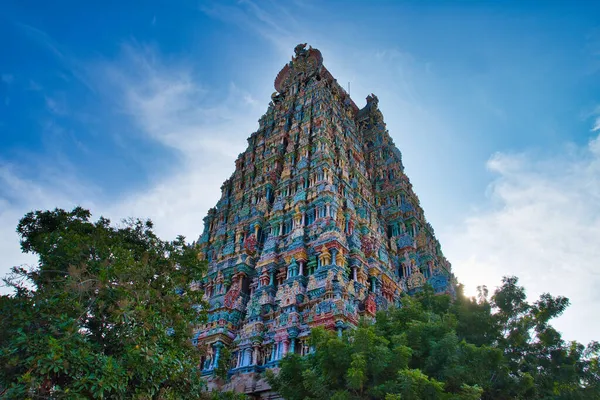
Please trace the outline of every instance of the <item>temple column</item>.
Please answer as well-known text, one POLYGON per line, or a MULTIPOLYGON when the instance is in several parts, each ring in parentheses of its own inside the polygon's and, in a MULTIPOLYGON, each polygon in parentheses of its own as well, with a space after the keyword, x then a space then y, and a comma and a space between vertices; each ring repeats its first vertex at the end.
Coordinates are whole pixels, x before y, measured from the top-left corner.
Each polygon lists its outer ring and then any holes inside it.
POLYGON ((352 268, 352 276, 354 281, 357 281, 357 268, 358 267, 354 266, 352 268))
POLYGON ((275 272, 272 270, 271 269, 269 284, 270 285, 272 286, 274 283, 274 278, 275 272))
POLYGON ((278 342, 278 346, 277 357, 278 360, 282 358, 283 354, 283 342, 279 341, 281 342, 278 342))
POLYGON ((240 349, 239 352, 239 367, 244 367, 245 365, 245 358, 246 356, 245 349, 240 349))
POLYGON ((236 368, 239 368, 240 367, 241 359, 241 351, 238 351, 237 353, 236 368))
POLYGON ((257 365, 258 351, 259 346, 257 345, 255 345, 254 348, 252 355, 252 365, 257 365))
POLYGON ((276 359, 276 352, 277 344, 274 342, 272 346, 271 353, 271 361, 275 361, 276 359))
POLYGON ((299 273, 297 273, 301 276, 303 275, 304 271, 304 261, 300 261, 299 264, 299 273))
POLYGON ((281 222, 279 228, 279 236, 283 235, 283 222, 281 222))
POLYGON ((337 265, 336 257, 337 253, 338 250, 335 248, 333 248, 330 250, 332 259, 331 263, 334 265, 337 265))
POLYGON ((217 341, 214 346, 215 348, 215 354, 214 361, 213 365, 217 368, 218 364, 220 354, 220 350, 223 346, 223 344, 219 341, 217 341))
POLYGON ((249 366, 251 362, 251 358, 252 352, 251 348, 247 348, 246 350, 245 348, 244 361, 244 366, 249 366))
POLYGON ((306 216, 306 214, 303 210, 302 214, 301 225, 304 226, 305 226, 306 216))
POLYGON ((283 343, 284 345, 283 352, 283 356, 284 356, 288 353, 289 349, 289 342, 290 344, 289 340, 285 340, 283 343))

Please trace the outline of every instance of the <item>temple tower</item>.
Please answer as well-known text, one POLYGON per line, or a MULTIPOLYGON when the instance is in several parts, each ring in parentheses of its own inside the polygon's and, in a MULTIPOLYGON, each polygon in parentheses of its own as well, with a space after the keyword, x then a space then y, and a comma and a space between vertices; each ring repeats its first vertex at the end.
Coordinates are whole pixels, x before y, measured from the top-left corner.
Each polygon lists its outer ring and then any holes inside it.
MULTIPOLYGON (((231 381, 225 388, 268 396, 268 386, 258 375, 266 368, 276 368, 281 357, 290 352, 305 354, 311 351, 306 340, 313 326, 323 326, 341 333, 357 324, 360 317, 373 317, 377 310, 398 304, 401 292, 413 294, 427 282, 439 293, 451 292, 453 288, 450 265, 443 255, 432 228, 427 222, 402 164, 402 158, 388 132, 375 95, 368 96, 366 106, 360 110, 324 66, 320 51, 301 43, 294 50, 295 54, 275 78, 275 92, 265 114, 259 119, 259 129, 249 137, 247 150, 238 156, 234 174, 222 185, 222 197, 204 220, 204 231, 198 243, 209 265, 208 273, 199 285, 209 306, 209 322, 199 328, 194 340, 205 350, 202 371, 210 378, 225 345, 231 352, 231 381)), ((223 384, 211 379, 213 385, 223 384)))

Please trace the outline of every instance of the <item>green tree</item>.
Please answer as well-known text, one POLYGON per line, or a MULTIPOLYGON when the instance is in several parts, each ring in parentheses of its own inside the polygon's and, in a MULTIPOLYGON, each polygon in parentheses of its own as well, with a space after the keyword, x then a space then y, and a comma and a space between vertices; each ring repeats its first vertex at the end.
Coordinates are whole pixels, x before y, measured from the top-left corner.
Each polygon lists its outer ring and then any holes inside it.
POLYGON ((497 347, 503 351, 505 362, 510 373, 510 377, 516 388, 514 392, 526 398, 583 399, 600 399, 600 390, 598 365, 599 347, 595 341, 586 347, 576 342, 566 342, 562 339, 561 334, 550 325, 550 320, 562 314, 569 304, 569 300, 564 297, 554 297, 547 293, 541 295, 539 299, 532 304, 527 302, 524 288, 518 285, 517 277, 505 277, 502 285, 490 299, 494 312, 493 316, 501 332, 496 341, 497 347))
POLYGON ((153 233, 151 221, 132 220, 114 228, 106 218, 90 222, 90 212, 79 207, 71 211, 59 210, 30 212, 20 221, 17 230, 21 238, 22 251, 38 255, 39 263, 32 268, 15 267, 5 282, 16 290, 14 295, 0 297, 0 385, 3 399, 59 398, 103 398, 170 399, 200 396, 204 386, 199 374, 199 355, 191 343, 192 328, 205 316, 200 310, 201 293, 190 289, 190 283, 200 278, 205 270, 205 264, 199 261, 195 246, 186 244, 182 236, 171 242, 162 241, 153 233))
POLYGON ((342 399, 449 399, 464 400, 487 399, 599 399, 600 395, 599 344, 594 342, 586 347, 575 342, 566 343, 549 322, 563 312, 568 305, 568 299, 545 294, 532 304, 527 302, 524 288, 520 287, 516 278, 508 276, 490 298, 486 287, 479 288, 478 298, 466 298, 459 286, 456 300, 444 295, 435 295, 430 286, 414 297, 402 297, 402 306, 378 313, 375 322, 362 321, 359 326, 340 337, 321 328, 312 330, 311 341, 316 351, 304 357, 289 355, 282 360, 279 375, 268 373, 269 382, 283 397, 290 400, 335 398, 342 399))

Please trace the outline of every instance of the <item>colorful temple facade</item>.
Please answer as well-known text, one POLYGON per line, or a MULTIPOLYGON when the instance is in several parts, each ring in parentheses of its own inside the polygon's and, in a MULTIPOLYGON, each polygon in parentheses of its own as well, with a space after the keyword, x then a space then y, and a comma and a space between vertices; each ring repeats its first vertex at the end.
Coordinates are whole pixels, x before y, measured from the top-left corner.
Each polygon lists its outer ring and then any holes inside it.
MULTIPOLYGON (((340 333, 356 325, 361 317, 373 317, 377 311, 399 303, 402 292, 412 294, 428 283, 439 293, 453 292, 453 280, 449 263, 445 258, 404 171, 401 154, 388 133, 375 95, 368 96, 366 106, 360 110, 324 66, 320 51, 304 45, 295 47, 295 55, 276 77, 274 94, 266 112, 259 120, 259 129, 248 138, 248 147, 236 160, 234 173, 221 187, 222 195, 215 208, 209 210, 199 245, 209 265, 208 275, 199 283, 209 307, 208 322, 199 328, 194 340, 206 351, 202 364, 203 371, 210 379, 224 346, 231 351, 230 381, 225 388, 250 393, 268 393, 268 386, 260 374, 267 368, 276 368, 280 359, 287 353, 305 354, 311 351, 307 339, 312 327, 324 326, 340 333)), ((213 385, 224 383, 212 378, 213 385)))

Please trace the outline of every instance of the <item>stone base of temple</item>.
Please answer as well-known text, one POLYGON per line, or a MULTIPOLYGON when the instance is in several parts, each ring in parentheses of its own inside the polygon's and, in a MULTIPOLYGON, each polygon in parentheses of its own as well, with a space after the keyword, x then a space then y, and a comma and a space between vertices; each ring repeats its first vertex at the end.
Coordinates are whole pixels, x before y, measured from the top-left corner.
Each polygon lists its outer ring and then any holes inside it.
POLYGON ((243 393, 254 399, 269 400, 281 399, 280 395, 273 391, 268 383, 264 373, 258 372, 239 372, 233 374, 227 382, 225 382, 221 379, 212 377, 208 379, 208 390, 231 391, 239 393, 243 393))

